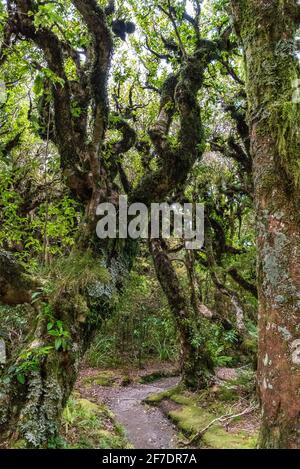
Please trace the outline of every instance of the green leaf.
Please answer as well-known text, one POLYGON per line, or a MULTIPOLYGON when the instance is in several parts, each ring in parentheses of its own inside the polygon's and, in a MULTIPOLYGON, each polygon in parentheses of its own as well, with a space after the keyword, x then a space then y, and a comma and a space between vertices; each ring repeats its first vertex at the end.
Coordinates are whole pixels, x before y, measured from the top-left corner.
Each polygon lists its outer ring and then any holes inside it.
POLYGON ((17 377, 18 382, 23 385, 25 384, 26 379, 24 375, 22 374, 18 374, 17 377))
POLYGON ((32 304, 36 303, 42 294, 42 292, 40 291, 39 291, 32 293, 31 297, 32 303, 32 304))
POLYGON ((62 340, 61 338, 57 338, 55 341, 55 348, 57 351, 61 348, 62 344, 62 340))

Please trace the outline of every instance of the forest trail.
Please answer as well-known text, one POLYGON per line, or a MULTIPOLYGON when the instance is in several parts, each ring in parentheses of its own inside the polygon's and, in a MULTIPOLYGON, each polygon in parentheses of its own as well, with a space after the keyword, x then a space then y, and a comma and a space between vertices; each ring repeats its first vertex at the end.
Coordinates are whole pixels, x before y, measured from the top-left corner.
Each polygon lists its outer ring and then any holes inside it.
POLYGON ((160 409, 147 406, 142 401, 150 395, 162 392, 175 386, 178 382, 178 378, 164 378, 152 384, 143 384, 125 388, 117 389, 108 398, 108 404, 116 416, 117 420, 122 424, 125 429, 128 439, 136 449, 165 449, 174 448, 176 444, 176 432, 172 424, 162 413, 160 409))
POLYGON ((108 387, 99 385, 95 385, 89 390, 80 388, 80 393, 98 403, 105 403, 112 411, 115 415, 118 422, 123 426, 129 442, 135 449, 165 449, 176 448, 176 429, 168 419, 163 414, 159 408, 151 407, 143 403, 144 399, 153 394, 159 393, 172 388, 178 384, 180 378, 168 377, 157 380, 155 383, 145 384, 131 384, 125 387, 108 387))

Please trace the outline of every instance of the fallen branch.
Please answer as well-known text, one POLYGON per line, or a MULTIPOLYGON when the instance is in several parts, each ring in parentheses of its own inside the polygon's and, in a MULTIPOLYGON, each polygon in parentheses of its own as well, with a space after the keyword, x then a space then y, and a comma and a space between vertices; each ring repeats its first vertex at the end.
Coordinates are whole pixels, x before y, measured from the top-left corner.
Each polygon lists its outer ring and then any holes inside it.
POLYGON ((258 409, 258 405, 254 405, 256 406, 249 407, 247 408, 243 411, 237 414, 226 414, 213 420, 205 427, 190 439, 187 443, 187 445, 191 445, 192 444, 196 441, 202 438, 206 431, 213 426, 216 422, 220 423, 224 423, 228 421, 228 420, 232 420, 238 417, 244 416, 249 414, 258 409))

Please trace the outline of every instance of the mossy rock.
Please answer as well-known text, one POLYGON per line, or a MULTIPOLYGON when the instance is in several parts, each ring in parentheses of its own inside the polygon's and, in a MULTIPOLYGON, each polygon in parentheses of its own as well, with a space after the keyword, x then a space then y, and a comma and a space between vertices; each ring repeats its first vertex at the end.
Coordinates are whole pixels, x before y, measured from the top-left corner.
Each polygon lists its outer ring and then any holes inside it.
POLYGON ((170 412, 169 415, 172 420, 176 423, 179 429, 183 431, 183 433, 188 435, 192 435, 196 433, 207 425, 212 421, 214 417, 206 411, 199 408, 195 406, 184 406, 181 408, 170 412))
POLYGON ((165 393, 158 393, 160 394, 155 394, 151 395, 146 398, 142 401, 150 405, 158 405, 166 398, 163 394, 165 393))
POLYGON ((174 402, 178 404, 188 406, 192 406, 196 405, 196 403, 193 398, 190 397, 185 395, 186 394, 180 394, 176 392, 175 392, 171 394, 170 399, 174 402))
POLYGON ((26 449, 28 448, 28 444, 27 444, 26 440, 21 439, 16 441, 11 445, 11 449, 26 449))

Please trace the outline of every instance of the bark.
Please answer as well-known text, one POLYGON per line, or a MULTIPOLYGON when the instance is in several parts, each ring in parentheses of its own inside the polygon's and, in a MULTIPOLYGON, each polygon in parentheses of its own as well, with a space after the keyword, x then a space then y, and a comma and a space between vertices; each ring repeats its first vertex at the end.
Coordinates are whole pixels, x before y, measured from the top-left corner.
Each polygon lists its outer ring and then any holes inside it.
POLYGON ((240 286, 245 290, 249 292, 256 298, 258 297, 257 286, 249 282, 241 276, 237 270, 238 269, 232 268, 228 270, 228 273, 236 283, 240 286))
POLYGON ((262 409, 262 423, 259 445, 264 448, 300 448, 300 401, 299 397, 300 383, 300 339, 299 322, 300 272, 299 175, 300 135, 297 129, 299 124, 299 104, 293 100, 293 83, 299 76, 298 60, 295 53, 295 38, 299 8, 296 1, 239 0, 231 2, 236 28, 244 48, 246 68, 246 83, 249 106, 249 121, 253 166, 258 235, 257 241, 258 255, 259 335, 258 383, 262 409))
POLYGON ((177 274, 168 255, 162 240, 156 239, 150 241, 150 248, 157 276, 163 290, 166 296, 178 330, 180 338, 181 364, 182 379, 185 385, 192 389, 199 389, 207 387, 211 380, 213 372, 213 365, 209 354, 205 347, 205 342, 198 346, 197 341, 200 338, 196 336, 201 334, 201 320, 196 315, 191 304, 188 301, 182 290, 177 274))

